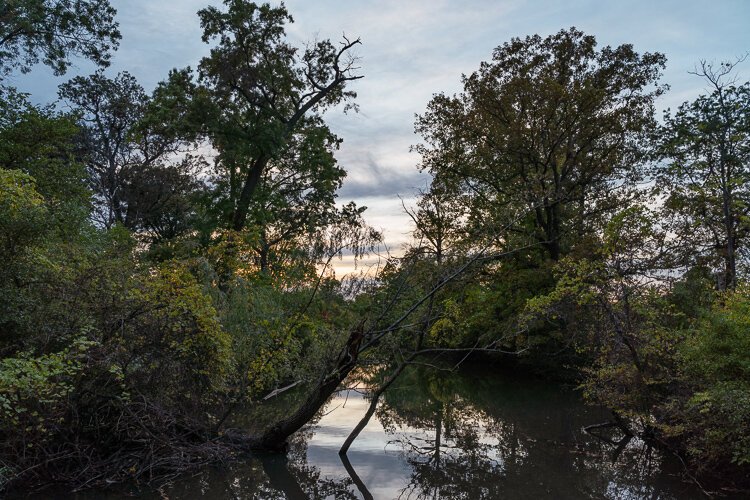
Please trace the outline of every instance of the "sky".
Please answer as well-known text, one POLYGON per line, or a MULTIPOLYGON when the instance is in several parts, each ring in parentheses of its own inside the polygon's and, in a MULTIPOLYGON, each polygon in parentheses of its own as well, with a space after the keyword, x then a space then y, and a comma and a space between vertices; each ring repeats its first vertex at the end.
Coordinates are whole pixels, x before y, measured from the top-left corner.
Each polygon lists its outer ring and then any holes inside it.
MULTIPOLYGON (((637 52, 662 52, 669 59, 661 81, 672 88, 659 102, 659 109, 673 108, 705 91, 703 81, 688 73, 698 60, 732 60, 750 51, 750 0, 630 0, 461 0, 288 0, 284 3, 296 22, 287 29, 290 39, 300 45, 313 38, 339 40, 344 36, 361 39, 363 45, 356 47, 364 77, 350 86, 358 93, 359 113, 331 110, 325 117, 332 130, 345 141, 336 157, 349 173, 338 199, 367 206, 366 221, 385 233, 387 243, 394 252, 409 239, 410 223, 402 208, 402 201, 412 205, 416 191, 427 187, 430 178, 416 169, 420 158, 409 149, 421 139, 413 133, 415 115, 423 112, 434 93, 452 94, 461 91, 461 76, 477 70, 481 61, 489 60, 493 49, 514 37, 538 34, 545 36, 573 26, 596 37, 600 46, 631 43, 637 52)), ((195 12, 208 4, 219 5, 221 1, 201 0, 110 0, 117 11, 123 39, 108 71, 111 76, 124 69, 138 78, 149 91, 173 68, 194 67, 209 49, 200 39, 201 32, 195 12)), ((35 102, 54 101, 57 85, 77 74, 90 74, 94 68, 83 61, 60 79, 44 68, 36 68, 31 74, 16 77, 12 84, 31 93, 35 102)), ((739 77, 750 80, 750 59, 739 67, 739 77)), ((344 272, 348 265, 342 262, 337 266, 344 272)))

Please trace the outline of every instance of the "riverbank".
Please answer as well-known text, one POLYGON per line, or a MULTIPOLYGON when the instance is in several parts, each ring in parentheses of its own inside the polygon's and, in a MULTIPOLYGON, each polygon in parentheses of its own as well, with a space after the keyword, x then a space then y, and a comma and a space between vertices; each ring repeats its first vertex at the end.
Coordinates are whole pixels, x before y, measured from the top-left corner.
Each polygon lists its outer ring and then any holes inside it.
MULTIPOLYGON (((425 367, 410 368, 384 395, 379 410, 351 448, 347 465, 338 457, 338 448, 364 412, 368 402, 355 389, 336 393, 315 422, 292 437, 288 454, 259 454, 222 467, 206 467, 155 489, 129 484, 113 490, 84 492, 73 497, 79 500, 98 498, 113 500, 136 494, 143 498, 228 498, 369 498, 395 498, 401 495, 435 495, 453 498, 643 498, 684 499, 705 497, 682 473, 681 465, 667 454, 636 438, 619 447, 584 432, 584 427, 606 420, 609 414, 605 408, 586 405, 570 386, 508 373, 499 374, 486 366, 472 363, 453 373, 425 367)), ((606 435, 614 442, 620 437, 615 431, 606 435)))

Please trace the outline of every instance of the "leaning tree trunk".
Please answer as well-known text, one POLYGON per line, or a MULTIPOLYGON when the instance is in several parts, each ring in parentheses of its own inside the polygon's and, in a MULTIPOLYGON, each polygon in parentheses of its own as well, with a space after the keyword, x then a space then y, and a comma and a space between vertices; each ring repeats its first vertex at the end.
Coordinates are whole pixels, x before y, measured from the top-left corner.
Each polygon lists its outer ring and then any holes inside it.
POLYGON ((286 446, 288 437, 300 429, 312 419, 357 364, 360 346, 364 335, 363 324, 360 324, 350 335, 344 347, 338 357, 332 370, 318 381, 315 387, 311 389, 302 405, 289 416, 278 422, 257 436, 238 436, 233 433, 224 436, 231 441, 248 449, 259 450, 283 450, 286 446))

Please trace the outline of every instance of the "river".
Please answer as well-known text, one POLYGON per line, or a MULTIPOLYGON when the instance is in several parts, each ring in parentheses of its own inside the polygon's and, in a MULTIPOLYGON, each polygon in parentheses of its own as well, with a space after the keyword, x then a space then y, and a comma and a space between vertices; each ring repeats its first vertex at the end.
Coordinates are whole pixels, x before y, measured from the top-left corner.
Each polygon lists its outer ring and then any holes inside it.
POLYGON ((681 499, 704 498, 696 487, 685 481, 677 460, 637 439, 625 440, 617 431, 602 429, 602 440, 584 431, 584 427, 608 420, 606 409, 585 405, 574 388, 536 379, 499 374, 480 367, 465 367, 456 373, 424 366, 409 370, 385 393, 378 411, 348 453, 350 463, 344 464, 336 451, 370 404, 357 390, 342 391, 331 400, 318 420, 293 437, 287 454, 257 456, 222 467, 205 468, 194 475, 178 479, 156 491, 129 486, 116 492, 89 492, 75 496, 79 499, 138 497, 180 499, 374 498, 379 499, 456 498, 565 499, 597 498, 626 499, 681 499))

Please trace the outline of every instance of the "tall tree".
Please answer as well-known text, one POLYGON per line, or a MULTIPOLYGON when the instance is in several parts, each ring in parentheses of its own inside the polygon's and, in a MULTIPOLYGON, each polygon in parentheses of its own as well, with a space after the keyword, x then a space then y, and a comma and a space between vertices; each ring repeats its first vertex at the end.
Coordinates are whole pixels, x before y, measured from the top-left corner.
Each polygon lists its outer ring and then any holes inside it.
POLYGON ((600 215, 621 203, 616 193, 639 175, 638 168, 644 158, 640 142, 653 124, 654 99, 664 90, 655 85, 666 60, 660 53, 637 54, 629 44, 597 50, 595 38, 572 28, 544 38, 537 35, 514 39, 495 49, 492 61, 483 63, 478 71, 463 79, 464 91, 452 97, 440 94, 433 98, 426 113, 417 118, 416 131, 424 137, 426 143, 415 148, 423 157, 421 167, 431 172, 442 184, 467 197, 471 208, 469 219, 482 228, 518 219, 517 223, 499 241, 537 242, 545 249, 548 259, 557 260, 598 223, 600 215))
POLYGON ((17 69, 24 73, 30 71, 33 65, 41 62, 52 68, 56 75, 64 74, 71 64, 70 57, 75 56, 84 57, 101 66, 107 66, 110 61, 110 51, 117 48, 121 36, 115 18, 116 11, 107 0, 4 0, 0 5, 0 79, 17 69))
POLYGON ((200 61, 197 84, 190 69, 172 72, 169 80, 158 92, 176 109, 185 104, 183 95, 193 97, 184 114, 199 126, 199 135, 208 139, 218 152, 217 169, 229 187, 231 202, 231 228, 240 230, 246 227, 248 214, 264 178, 275 163, 290 157, 290 151, 310 143, 303 137, 308 133, 321 134, 320 114, 326 109, 343 103, 347 107, 353 106, 354 92, 347 90, 347 83, 363 77, 357 74, 356 58, 350 52, 360 41, 345 39, 338 47, 328 40, 311 43, 302 50, 292 46, 286 39, 285 26, 294 21, 285 8, 239 0, 225 0, 226 11, 211 7, 199 11, 204 43, 215 41, 209 56, 200 61))
MULTIPOLYGON (((341 142, 320 119, 308 119, 290 139, 288 145, 277 157, 269 162, 257 185, 253 199, 249 203, 246 224, 254 234, 257 265, 263 270, 287 266, 292 263, 315 263, 325 252, 319 244, 323 242, 322 233, 331 226, 344 225, 363 227, 361 215, 365 208, 358 208, 352 203, 340 209, 336 205, 336 192, 341 186, 347 172, 337 163, 334 154, 341 142)), ((234 212, 238 185, 232 185, 232 179, 223 175, 221 168, 215 184, 219 188, 215 202, 224 220, 230 220, 234 212)))
POLYGON ((750 82, 738 85, 732 75, 733 63, 723 63, 717 66, 703 61, 696 73, 709 84, 710 94, 698 97, 695 101, 683 103, 673 116, 667 111, 660 136, 662 141, 660 151, 662 161, 656 168, 659 189, 667 196, 665 206, 668 213, 676 219, 675 232, 687 240, 698 255, 707 256, 721 268, 718 289, 733 289, 737 286, 738 261, 744 256, 750 231, 750 98, 750 82))
POLYGON ((107 228, 118 222, 133 230, 144 230, 156 238, 170 238, 185 229, 186 218, 191 210, 186 199, 200 186, 193 175, 201 160, 185 154, 187 145, 151 116, 152 100, 133 76, 126 72, 120 73, 112 80, 100 71, 87 77, 79 76, 60 86, 59 94, 79 116, 82 148, 89 173, 90 184, 95 196, 95 221, 107 228))

